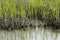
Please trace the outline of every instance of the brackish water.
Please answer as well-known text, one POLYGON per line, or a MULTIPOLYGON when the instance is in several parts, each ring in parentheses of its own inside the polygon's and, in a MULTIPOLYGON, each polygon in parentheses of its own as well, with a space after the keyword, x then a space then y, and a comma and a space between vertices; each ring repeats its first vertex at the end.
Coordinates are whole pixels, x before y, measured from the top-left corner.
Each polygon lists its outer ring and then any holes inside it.
POLYGON ((60 32, 56 31, 53 31, 50 29, 38 28, 38 27, 35 29, 28 28, 25 30, 19 30, 7 31, 0 31, 0 40, 60 40, 60 32))

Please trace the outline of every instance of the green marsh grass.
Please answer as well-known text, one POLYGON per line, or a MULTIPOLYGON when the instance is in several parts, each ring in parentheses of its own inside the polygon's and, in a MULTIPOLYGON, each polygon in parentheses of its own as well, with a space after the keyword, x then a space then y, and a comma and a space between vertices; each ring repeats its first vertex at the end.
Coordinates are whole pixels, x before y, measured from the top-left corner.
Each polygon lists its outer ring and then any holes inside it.
MULTIPOLYGON (((23 19, 28 17, 28 18, 34 18, 34 19, 37 17, 40 20, 41 18, 44 18, 49 20, 53 20, 53 21, 55 20, 58 21, 59 18, 59 15, 60 14, 59 11, 60 11, 60 1, 58 0, 55 1, 54 0, 26 0, 26 3, 25 3, 25 0, 0 0, 0 16, 1 17, 0 20, 2 20, 3 21, 2 24, 0 24, 2 26, 3 23, 5 23, 3 27, 8 27, 10 24, 14 26, 14 25, 21 25, 19 24, 20 23, 21 19, 23 19), (2 19, 3 19, 3 20, 2 19), (14 24, 15 23, 15 24, 14 24)), ((10 28, 10 27, 9 28, 10 28)))

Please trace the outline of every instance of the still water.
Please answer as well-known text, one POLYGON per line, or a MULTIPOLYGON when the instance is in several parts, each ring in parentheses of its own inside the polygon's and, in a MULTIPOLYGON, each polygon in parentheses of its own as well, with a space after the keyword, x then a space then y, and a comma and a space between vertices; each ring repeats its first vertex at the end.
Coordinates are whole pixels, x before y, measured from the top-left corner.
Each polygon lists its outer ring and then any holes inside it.
POLYGON ((29 28, 25 30, 20 30, 8 31, 0 31, 0 40, 60 40, 60 33, 58 32, 54 32, 50 29, 39 28, 33 29, 29 28))

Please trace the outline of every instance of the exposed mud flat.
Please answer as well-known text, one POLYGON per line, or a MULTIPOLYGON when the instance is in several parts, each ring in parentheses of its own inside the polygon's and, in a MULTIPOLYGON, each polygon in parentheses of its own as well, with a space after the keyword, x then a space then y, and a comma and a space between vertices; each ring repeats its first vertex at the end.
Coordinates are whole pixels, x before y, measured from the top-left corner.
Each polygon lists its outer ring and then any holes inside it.
POLYGON ((54 31, 50 30, 52 29, 48 29, 40 28, 36 27, 36 29, 31 29, 29 28, 25 30, 21 29, 23 30, 19 30, 7 31, 0 31, 0 40, 60 40, 60 32, 54 31))

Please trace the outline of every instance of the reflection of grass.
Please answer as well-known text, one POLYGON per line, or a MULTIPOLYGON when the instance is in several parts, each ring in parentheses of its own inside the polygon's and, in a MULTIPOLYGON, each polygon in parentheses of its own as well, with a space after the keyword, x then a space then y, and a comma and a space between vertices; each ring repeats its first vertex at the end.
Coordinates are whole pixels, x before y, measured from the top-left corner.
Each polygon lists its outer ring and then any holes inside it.
POLYGON ((8 31, 0 31, 1 34, 0 37, 1 40, 8 40, 6 39, 11 40, 19 40, 17 39, 22 40, 31 40, 29 39, 34 40, 40 40, 38 39, 45 40, 43 39, 49 40, 49 38, 52 40, 58 39, 57 40, 58 40, 59 36, 60 36, 60 33, 56 32, 58 33, 51 31, 53 30, 46 29, 48 30, 44 30, 42 27, 41 29, 39 28, 40 29, 36 31, 35 29, 30 29, 23 31, 25 30, 20 30, 8 31))
MULTIPOLYGON (((4 23, 5 26, 3 27, 13 25, 14 26, 15 25, 19 26, 20 24, 19 25, 20 21, 20 18, 23 18, 27 16, 30 18, 34 18, 35 20, 36 16, 40 21, 41 18, 45 18, 49 20, 53 20, 53 21, 58 19, 59 18, 59 14, 60 8, 59 9, 60 5, 59 6, 60 2, 59 0, 53 1, 55 0, 48 0, 50 1, 44 0, 46 1, 40 0, 27 0, 26 3, 28 4, 25 4, 24 0, 0 0, 0 15, 1 19, 0 17, 1 21, 3 18, 3 20, 5 24, 4 23), (56 3, 55 4, 55 2, 56 2, 56 3), (14 25, 14 23, 15 23, 15 24, 14 25)), ((2 23, 3 25, 3 22, 2 23)))

